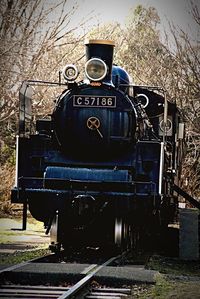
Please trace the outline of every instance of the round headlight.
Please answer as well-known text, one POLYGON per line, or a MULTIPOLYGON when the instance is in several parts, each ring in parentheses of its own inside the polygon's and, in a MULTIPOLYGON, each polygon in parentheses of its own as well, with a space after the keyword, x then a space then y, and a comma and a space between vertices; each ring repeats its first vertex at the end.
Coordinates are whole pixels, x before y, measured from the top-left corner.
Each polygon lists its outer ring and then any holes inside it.
POLYGON ((107 67, 104 61, 98 58, 93 58, 89 60, 88 60, 85 66, 85 72, 88 79, 92 81, 99 81, 103 79, 106 76, 107 72, 107 67))
POLYGON ((78 70, 76 66, 71 64, 69 64, 65 66, 63 70, 63 75, 65 80, 70 81, 74 81, 78 76, 78 70))

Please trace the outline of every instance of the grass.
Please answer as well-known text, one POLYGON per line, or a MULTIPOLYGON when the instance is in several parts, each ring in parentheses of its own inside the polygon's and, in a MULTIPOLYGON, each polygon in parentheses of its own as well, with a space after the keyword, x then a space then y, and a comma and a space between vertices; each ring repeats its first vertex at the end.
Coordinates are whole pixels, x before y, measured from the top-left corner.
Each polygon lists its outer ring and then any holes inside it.
POLYGON ((154 285, 146 290, 145 293, 142 293, 136 297, 131 298, 146 299, 189 299, 193 298, 196 299, 200 299, 200 261, 183 261, 177 258, 173 258, 158 256, 154 255, 150 260, 148 264, 148 268, 151 269, 156 270, 160 272, 156 277, 155 285, 154 285))
POLYGON ((164 276, 160 274, 159 273, 156 277, 156 282, 154 286, 150 287, 143 293, 142 293, 136 297, 140 299, 149 299, 153 298, 166 299, 166 296, 173 288, 172 284, 164 278, 164 276))
POLYGON ((172 258, 155 255, 151 257, 150 261, 148 263, 147 268, 159 271, 160 273, 172 275, 185 276, 199 276, 200 278, 200 261, 187 261, 181 260, 178 258, 172 258))
POLYGON ((5 250, 1 250, 0 255, 0 265, 12 265, 26 261, 43 255, 49 253, 48 246, 49 242, 48 238, 43 238, 45 235, 45 231, 42 223, 37 221, 31 217, 28 217, 27 226, 27 231, 21 231, 22 223, 21 218, 12 219, 6 218, 0 218, 0 239, 1 249, 7 249, 5 250), (16 248, 16 250, 13 249, 16 248))
POLYGON ((133 297, 129 299, 135 298, 142 299, 189 299, 193 298, 196 299, 200 299, 200 280, 198 281, 181 281, 171 280, 162 275, 158 275, 156 279, 156 281, 155 285, 150 288, 147 289, 144 293, 140 294, 136 297, 133 297))
POLYGON ((15 218, 14 220, 10 218, 1 218, 0 221, 0 243, 3 244, 9 244, 11 243, 24 241, 30 236, 36 237, 37 236, 44 236, 45 234, 45 230, 42 222, 39 222, 34 219, 30 217, 29 216, 27 223, 27 230, 23 231, 22 229, 21 231, 22 226, 22 222, 21 218, 15 218))
POLYGON ((25 262, 29 260, 44 256, 45 255, 49 254, 51 252, 46 248, 35 248, 37 249, 33 249, 24 251, 17 251, 12 254, 6 253, 0 253, 0 264, 3 265, 14 265, 20 263, 25 262))

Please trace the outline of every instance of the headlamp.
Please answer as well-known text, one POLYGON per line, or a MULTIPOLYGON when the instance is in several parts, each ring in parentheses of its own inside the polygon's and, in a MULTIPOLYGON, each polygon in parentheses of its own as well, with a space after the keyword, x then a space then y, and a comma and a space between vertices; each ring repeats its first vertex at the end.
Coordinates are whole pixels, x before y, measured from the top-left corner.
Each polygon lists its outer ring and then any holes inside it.
POLYGON ((98 58, 92 58, 86 62, 85 68, 85 72, 88 79, 92 81, 99 81, 103 79, 106 75, 107 73, 107 66, 104 61, 98 58))
POLYGON ((63 75, 64 79, 68 81, 72 81, 76 80, 76 79, 78 76, 78 70, 76 66, 72 64, 69 64, 65 66, 62 73, 63 73, 63 75))

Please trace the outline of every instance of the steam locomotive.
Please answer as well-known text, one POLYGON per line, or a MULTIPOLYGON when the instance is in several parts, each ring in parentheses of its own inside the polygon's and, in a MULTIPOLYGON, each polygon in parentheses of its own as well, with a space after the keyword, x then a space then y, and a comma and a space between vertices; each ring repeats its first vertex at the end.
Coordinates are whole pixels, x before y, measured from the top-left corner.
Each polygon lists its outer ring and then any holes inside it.
POLYGON ((113 64, 114 42, 107 40, 88 40, 85 44, 86 52, 85 79, 78 82, 77 78, 79 73, 75 65, 70 64, 65 67, 62 72, 65 83, 60 80, 56 84, 63 86, 63 91, 56 101, 55 106, 50 118, 33 118, 31 110, 32 104, 31 87, 41 83, 37 81, 27 81, 23 83, 20 92, 19 133, 17 137, 16 154, 16 176, 15 185, 12 190, 11 199, 13 203, 22 203, 24 207, 24 224, 26 219, 27 207, 34 218, 43 222, 46 228, 46 233, 50 232, 51 240, 50 248, 55 251, 62 248, 66 249, 72 246, 113 246, 121 249, 134 248, 143 237, 157 233, 168 226, 177 217, 178 199, 173 195, 172 184, 180 179, 181 163, 183 152, 184 126, 179 110, 176 105, 167 100, 165 91, 158 87, 152 86, 137 86, 131 83, 130 77, 124 69, 113 64))

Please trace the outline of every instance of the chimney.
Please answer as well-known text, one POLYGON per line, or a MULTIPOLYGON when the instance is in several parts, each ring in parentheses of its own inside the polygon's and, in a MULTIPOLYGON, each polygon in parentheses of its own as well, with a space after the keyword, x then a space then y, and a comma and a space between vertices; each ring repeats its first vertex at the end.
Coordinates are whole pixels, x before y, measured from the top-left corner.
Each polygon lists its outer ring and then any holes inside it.
POLYGON ((112 72, 113 55, 114 49, 114 42, 110 40, 96 40, 90 39, 85 42, 86 48, 86 62, 92 58, 99 58, 103 60, 106 64, 108 67, 108 72, 104 79, 103 80, 104 83, 112 84, 111 76, 112 72))

